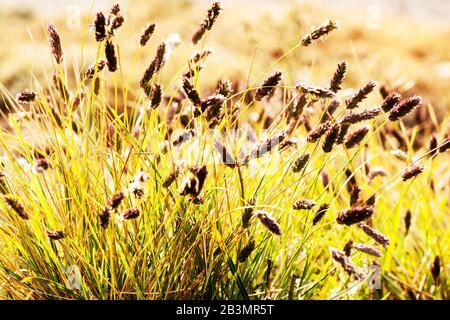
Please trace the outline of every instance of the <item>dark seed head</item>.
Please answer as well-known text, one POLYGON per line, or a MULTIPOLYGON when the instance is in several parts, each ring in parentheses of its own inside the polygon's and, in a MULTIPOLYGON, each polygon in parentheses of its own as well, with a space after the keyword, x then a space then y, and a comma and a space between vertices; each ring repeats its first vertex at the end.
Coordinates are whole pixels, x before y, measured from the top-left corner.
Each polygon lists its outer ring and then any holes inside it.
POLYGON ((153 34, 157 26, 157 24, 153 22, 146 25, 145 29, 144 27, 143 29, 140 40, 140 44, 141 46, 145 46, 153 34))
POLYGON ((22 104, 26 104, 34 101, 37 95, 37 93, 29 89, 25 89, 16 95, 16 98, 18 102, 22 104))
POLYGON ((412 211, 408 210, 407 211, 404 218, 405 230, 405 234, 406 236, 409 232, 409 231, 411 224, 411 212, 412 211))
POLYGON ((419 106, 422 102, 422 98, 418 96, 414 96, 404 100, 395 106, 391 111, 388 117, 390 121, 396 121, 406 115, 410 112, 415 108, 419 106))
POLYGON ((369 218, 373 215, 374 211, 374 210, 373 206, 363 206, 359 207, 354 207, 350 209, 340 212, 336 221, 337 221, 338 224, 343 224, 349 226, 356 224, 365 220, 369 218))
POLYGON ((130 208, 123 212, 122 217, 124 220, 128 220, 137 218, 138 217, 140 213, 139 209, 135 208, 130 208))
POLYGON ((41 173, 45 171, 50 168, 50 163, 47 159, 43 158, 38 158, 36 161, 36 163, 35 168, 38 173, 41 173))
POLYGON ((271 217, 267 212, 261 211, 254 212, 262 224, 263 225, 271 232, 277 235, 281 236, 281 229, 279 225, 276 220, 271 217))
POLYGON ((20 203, 18 199, 13 198, 9 197, 5 197, 4 199, 6 203, 10 206, 13 211, 16 212, 19 217, 25 220, 29 219, 29 217, 25 210, 25 207, 20 203))
POLYGON ((300 155, 294 162, 292 166, 292 171, 296 173, 297 172, 299 172, 304 169, 311 156, 309 153, 305 153, 305 154, 300 155))
POLYGON ((430 155, 431 157, 437 153, 438 149, 438 142, 436 133, 432 133, 432 136, 429 143, 430 155))
POLYGON ((109 224, 110 219, 111 215, 111 208, 108 206, 106 206, 101 212, 99 215, 99 217, 101 225, 102 228, 106 228, 109 224))
POLYGON ((324 38, 333 30, 341 28, 340 27, 340 23, 339 21, 330 19, 330 20, 325 21, 322 25, 312 30, 304 36, 301 40, 301 45, 306 47, 311 45, 324 38))
POLYGON ((323 143, 322 148, 325 153, 327 153, 331 152, 334 145, 338 137, 341 128, 339 124, 335 122, 330 128, 327 132, 323 143))
POLYGON ((384 99, 384 100, 381 106, 382 110, 385 112, 389 112, 399 103, 401 99, 401 95, 395 92, 390 94, 384 99))
POLYGON ((368 83, 359 90, 353 94, 350 98, 346 100, 347 109, 352 109, 357 108, 359 103, 366 99, 368 94, 372 92, 376 86, 376 83, 373 81, 369 81, 368 83))
POLYGON ((115 49, 113 43, 110 41, 108 40, 106 41, 105 54, 107 62, 108 70, 111 72, 115 72, 117 69, 117 58, 115 54, 115 49))
POLYGON ((312 85, 303 83, 298 83, 300 84, 297 84, 296 88, 300 93, 304 94, 307 100, 309 101, 313 101, 321 99, 336 98, 336 94, 332 91, 330 89, 324 88, 317 86, 312 85))
POLYGON ((369 131, 371 129, 367 126, 364 126, 352 132, 346 137, 345 142, 345 147, 348 149, 352 148, 358 145, 365 137, 369 131))
POLYGON ((98 12, 96 15, 96 18, 94 24, 95 40, 98 42, 103 41, 106 37, 106 21, 105 17, 102 12, 98 12))
POLYGON ((444 153, 446 151, 450 149, 450 138, 446 138, 448 139, 445 139, 441 145, 440 144, 439 151, 440 153, 444 153))
POLYGON ((111 198, 108 204, 111 208, 111 209, 115 209, 119 206, 123 199, 124 199, 125 195, 123 192, 116 192, 111 198))
POLYGON ((364 233, 373 239, 378 243, 385 247, 389 246, 390 242, 389 238, 383 234, 372 228, 368 225, 364 223, 362 223, 358 224, 359 229, 360 227, 364 232, 364 233))
POLYGON ((190 175, 186 177, 182 184, 181 188, 180 195, 184 196, 185 195, 190 195, 195 198, 199 195, 201 191, 208 172, 205 165, 198 165, 190 168, 189 167, 190 175))
POLYGON ((254 209, 254 206, 256 202, 256 198, 252 198, 247 201, 247 208, 245 208, 243 213, 242 216, 242 226, 244 229, 249 227, 251 218, 252 218, 254 209))
POLYGON ((350 206, 355 206, 358 202, 360 198, 360 193, 362 190, 363 189, 355 184, 353 184, 352 187, 350 194, 350 206))
POLYGON ((252 239, 250 239, 246 246, 239 252, 237 260, 242 263, 243 262, 245 262, 254 250, 255 248, 255 241, 252 239))
POLYGON ((59 239, 65 238, 65 234, 61 231, 47 231, 47 236, 52 240, 61 240, 59 239))
POLYGON ((359 123, 359 122, 373 119, 381 113, 381 108, 377 107, 372 107, 374 108, 369 108, 364 110, 360 112, 350 112, 346 114, 340 119, 340 123, 354 124, 359 123))
POLYGON ((49 35, 49 41, 52 52, 54 57, 57 64, 61 64, 63 61, 63 53, 59 35, 54 25, 50 24, 49 24, 47 28, 49 35))
POLYGON ((347 68, 347 64, 344 60, 343 62, 339 63, 337 69, 334 74, 330 82, 330 87, 329 85, 330 90, 336 93, 340 90, 341 90, 341 86, 344 79, 347 68))
POLYGON ((189 79, 185 78, 183 78, 183 86, 182 86, 185 93, 188 98, 192 103, 195 106, 199 108, 200 108, 202 102, 198 92, 194 86, 190 83, 189 79))
POLYGON ((405 181, 406 181, 414 177, 415 177, 421 173, 422 173, 425 168, 426 167, 420 166, 413 166, 409 168, 408 168, 403 172, 402 176, 402 180, 405 181))
POLYGON ((438 254, 434 259, 430 269, 431 271, 431 273, 436 284, 437 283, 438 283, 441 270, 441 264, 440 257, 438 254))
POLYGON ((372 256, 381 257, 382 255, 381 251, 374 247, 369 245, 363 244, 358 244, 354 243, 352 247, 357 250, 372 256))
POLYGON ((355 266, 351 259, 342 252, 334 248, 330 248, 331 255, 333 259, 334 260, 339 263, 346 272, 351 276, 358 280, 363 280, 364 276, 360 270, 355 266))
POLYGON ((332 122, 331 121, 327 121, 318 125, 317 127, 308 134, 307 141, 311 143, 318 141, 332 126, 332 122))
POLYGON ((151 97, 150 104, 153 109, 156 109, 160 104, 162 100, 162 85, 160 84, 155 84, 153 87, 151 97))
POLYGON ((268 96, 271 92, 275 90, 275 88, 281 80, 282 78, 282 74, 280 71, 276 71, 264 81, 261 87, 256 90, 255 96, 255 100, 257 101, 261 101, 264 97, 268 96))
POLYGON ((353 245, 353 241, 351 240, 349 240, 345 245, 343 250, 344 250, 345 255, 348 257, 350 257, 353 245))
POLYGON ((299 200, 294 203, 293 208, 295 210, 309 210, 313 208, 316 204, 316 201, 308 199, 301 199, 303 200, 299 200))
POLYGON ((326 213, 329 207, 329 204, 325 204, 327 203, 321 205, 316 213, 314 218, 313 219, 313 225, 315 225, 320 222, 326 213))

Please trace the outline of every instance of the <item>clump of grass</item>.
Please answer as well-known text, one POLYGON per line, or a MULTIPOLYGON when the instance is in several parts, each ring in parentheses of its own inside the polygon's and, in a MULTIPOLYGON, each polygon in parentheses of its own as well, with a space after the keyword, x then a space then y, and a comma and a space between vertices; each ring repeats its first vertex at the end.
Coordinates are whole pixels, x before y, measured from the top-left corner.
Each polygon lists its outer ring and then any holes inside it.
MULTIPOLYGON (((61 41, 55 27, 48 27, 52 59, 57 64, 49 83, 32 84, 15 97, 1 86, 1 93, 13 113, 8 115, 9 128, 0 130, 0 142, 4 148, 0 159, 1 225, 2 255, 0 259, 0 298, 129 299, 245 299, 327 298, 338 286, 346 297, 367 298, 363 280, 370 274, 364 253, 378 258, 383 271, 383 290, 388 290, 391 298, 401 298, 407 293, 402 287, 406 281, 430 297, 440 296, 433 286, 422 281, 427 275, 416 276, 409 270, 417 270, 427 249, 420 239, 446 234, 441 223, 434 231, 423 227, 435 223, 432 212, 447 209, 443 154, 449 145, 446 133, 431 115, 432 129, 420 122, 415 128, 400 119, 420 104, 415 96, 400 102, 401 96, 381 88, 382 98, 371 107, 354 111, 375 88, 373 80, 345 101, 344 80, 351 65, 340 62, 329 83, 322 87, 303 82, 290 83, 296 77, 289 66, 290 52, 323 39, 340 24, 332 19, 307 33, 298 44, 257 76, 250 70, 247 77, 233 76, 226 80, 219 75, 212 81, 204 79, 205 60, 213 52, 204 34, 211 29, 223 7, 215 1, 192 39, 195 44, 202 40, 201 48, 191 53, 170 54, 175 49, 170 39, 160 42, 154 53, 143 52, 156 30, 156 22, 148 24, 136 38, 139 48, 129 70, 120 53, 132 36, 128 34, 123 45, 116 36, 118 30, 127 24, 118 5, 114 5, 106 16, 100 11, 94 18, 92 43, 97 46, 97 55, 83 51, 81 64, 75 61, 69 73, 70 57, 63 58, 61 41), (80 289, 67 287, 66 270, 73 263, 80 269, 80 289), (351 291, 338 269, 328 268, 333 259, 360 287, 351 291), (162 68, 178 56, 183 56, 179 69, 162 74, 162 68), (379 248, 364 241, 368 238, 393 253, 383 256, 379 248), (423 164, 429 160, 433 170, 419 176, 423 164), (422 142, 430 132, 434 132, 431 149, 422 142), (397 224, 403 217, 406 233, 398 232, 397 224), (406 180, 417 176, 416 183, 400 183, 400 175, 406 180), (150 64, 140 61, 140 55, 151 57, 150 64), (372 121, 359 128, 352 127, 363 121, 372 121), (405 163, 413 164, 404 171, 405 163)), ((440 260, 427 272, 442 282, 445 267, 440 260)))

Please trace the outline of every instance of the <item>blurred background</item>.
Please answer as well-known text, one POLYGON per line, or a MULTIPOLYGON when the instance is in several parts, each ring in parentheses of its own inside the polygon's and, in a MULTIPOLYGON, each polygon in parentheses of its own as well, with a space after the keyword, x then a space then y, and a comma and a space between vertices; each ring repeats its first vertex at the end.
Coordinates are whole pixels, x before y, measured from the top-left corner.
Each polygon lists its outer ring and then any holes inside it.
MULTIPOLYGON (((332 33, 327 41, 310 48, 299 48, 276 66, 286 73, 285 81, 292 84, 301 81, 309 81, 318 85, 327 84, 338 62, 345 60, 350 65, 345 86, 349 89, 354 89, 373 79, 391 90, 397 90, 404 94, 422 94, 435 109, 438 117, 442 119, 450 104, 450 23, 450 1, 438 0, 419 1, 387 0, 318 0, 314 1, 290 0, 223 0, 224 10, 213 29, 207 36, 206 45, 214 48, 215 52, 208 60, 208 65, 202 72, 201 80, 206 85, 213 85, 221 78, 230 79, 238 83, 248 77, 251 81, 274 60, 298 43, 300 38, 314 25, 318 25, 328 18, 341 20, 342 31, 332 33)), ((51 70, 51 56, 48 48, 45 29, 46 23, 53 22, 61 35, 67 72, 75 74, 94 61, 97 46, 88 27, 93 20, 96 12, 100 10, 107 12, 113 3, 120 3, 126 20, 117 37, 124 76, 130 76, 131 83, 136 86, 143 72, 153 57, 156 46, 171 34, 178 33, 182 42, 172 54, 161 76, 166 85, 175 87, 178 83, 174 75, 179 75, 193 51, 199 47, 193 47, 189 39, 202 20, 211 1, 201 0, 141 0, 115 1, 99 0, 93 1, 71 0, 66 1, 0 0, 0 31, 2 35, 0 50, 0 82, 14 94, 25 87, 34 86, 34 79, 43 80, 51 70), (139 50, 136 65, 132 63, 138 47, 140 30, 146 23, 152 21, 158 22, 158 28, 149 46, 139 50)), ((76 86, 76 80, 70 85, 76 86)))

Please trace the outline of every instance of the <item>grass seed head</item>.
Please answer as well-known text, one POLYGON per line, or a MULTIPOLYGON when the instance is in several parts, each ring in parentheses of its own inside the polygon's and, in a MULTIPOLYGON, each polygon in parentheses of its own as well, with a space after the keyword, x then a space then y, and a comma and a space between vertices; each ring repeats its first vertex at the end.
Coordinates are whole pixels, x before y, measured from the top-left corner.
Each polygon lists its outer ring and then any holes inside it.
POLYGON ((380 176, 384 177, 389 175, 388 174, 386 170, 382 167, 378 166, 376 167, 372 167, 369 172, 367 176, 369 180, 373 180, 376 177, 380 176))
POLYGON ((30 219, 26 211, 24 206, 21 204, 19 200, 11 197, 5 197, 4 200, 10 207, 18 216, 24 220, 30 219))
POLYGON ((362 280, 364 277, 363 273, 355 266, 351 259, 342 252, 339 250, 330 247, 329 249, 332 257, 334 261, 338 262, 346 272, 357 280, 362 280))
POLYGON ((407 168, 402 174, 402 180, 405 181, 406 181, 415 177, 421 173, 422 173, 425 168, 424 166, 420 166, 414 165, 414 166, 407 168))
POLYGON ((285 139, 286 135, 286 131, 281 131, 281 132, 264 141, 257 144, 249 153, 246 157, 246 161, 244 162, 247 162, 251 159, 261 158, 262 157, 269 152, 270 152, 275 149, 275 147, 279 144, 285 139))
POLYGON ((340 145, 344 143, 345 142, 345 138, 350 128, 350 124, 344 123, 343 122, 340 126, 340 128, 338 136, 336 140, 336 144, 340 145))
POLYGON ((360 198, 360 194, 362 190, 362 188, 356 185, 352 185, 352 188, 350 194, 350 206, 355 206, 358 202, 360 198))
POLYGON ((257 211, 255 213, 262 225, 268 229, 271 233, 281 236, 281 228, 275 219, 270 216, 267 212, 263 211, 257 211))
MULTIPOLYGON (((222 109, 222 107, 226 100, 224 96, 220 94, 214 94, 202 99, 200 106, 201 113, 205 113, 205 116, 208 121, 210 121, 217 117, 220 113, 222 109)), ((194 116, 196 116, 196 113, 194 113, 194 116)))
POLYGON ((208 172, 205 165, 197 165, 189 168, 190 175, 187 176, 183 182, 181 188, 180 195, 184 196, 185 195, 190 195, 195 199, 199 195, 202 189, 208 172))
POLYGON ((345 245, 343 249, 344 252, 347 257, 350 257, 353 246, 353 241, 350 239, 345 245))
POLYGON ((128 220, 137 218, 140 214, 140 213, 139 209, 135 208, 129 208, 123 212, 122 217, 124 220, 128 220))
POLYGON ((376 84, 374 81, 370 81, 359 90, 353 94, 350 98, 345 101, 347 108, 348 109, 352 109, 357 108, 359 103, 366 99, 368 94, 372 92, 376 86, 376 84))
POLYGON ((432 136, 429 142, 429 146, 430 152, 429 150, 430 157, 434 156, 437 153, 438 149, 438 144, 437 135, 436 133, 432 133, 432 136))
POLYGON ((325 215, 329 207, 329 204, 325 203, 326 204, 322 204, 317 211, 313 219, 313 225, 315 225, 320 222, 325 215))
POLYGON ((105 59, 101 59, 99 60, 97 65, 95 63, 94 63, 88 67, 85 71, 85 78, 88 79, 93 79, 95 74, 95 70, 96 66, 97 66, 97 72, 99 72, 103 70, 106 64, 106 60, 105 59))
POLYGON ((153 109, 156 109, 160 104, 162 100, 162 89, 163 89, 162 85, 157 83, 153 87, 151 96, 150 105, 153 109))
POLYGON ((369 245, 363 244, 359 244, 355 243, 352 247, 357 250, 372 256, 381 257, 382 255, 381 251, 374 247, 369 245))
POLYGON ((333 118, 332 116, 337 109, 338 109, 340 105, 340 101, 337 99, 333 99, 327 107, 320 120, 320 123, 324 123, 327 121, 328 121, 333 118))
POLYGON ((336 221, 337 221, 338 224, 343 224, 349 226, 359 223, 369 218, 373 215, 374 211, 374 210, 373 206, 371 206, 365 205, 367 206, 353 207, 351 209, 345 210, 340 212, 336 221))
POLYGON ((47 231, 47 235, 50 240, 58 240, 62 239, 66 237, 64 233, 61 231, 47 231))
POLYGON ((102 228, 106 228, 109 224, 111 216, 111 208, 110 206, 106 206, 101 212, 99 215, 100 223, 102 228))
POLYGON ((27 104, 35 101, 36 97, 37 97, 37 93, 29 89, 24 89, 16 95, 16 99, 19 103, 23 104, 27 104))
POLYGON ((177 167, 176 169, 169 174, 163 182, 163 187, 165 188, 169 188, 176 179, 178 177, 179 171, 177 167))
POLYGON ((296 210, 309 210, 311 209, 317 204, 316 201, 308 199, 303 199, 296 201, 293 206, 293 209, 296 210))
POLYGON ((108 203, 111 209, 117 209, 117 208, 120 204, 124 198, 125 196, 124 192, 118 192, 113 195, 108 203))
POLYGON ((333 147, 336 142, 338 138, 341 127, 337 122, 330 127, 325 136, 324 142, 323 143, 322 148, 325 153, 329 153, 332 151, 333 147))
POLYGON ((219 80, 218 84, 217 82, 216 93, 219 94, 220 94, 227 98, 229 98, 232 94, 233 93, 232 82, 229 80, 219 80))
POLYGON ((407 235, 409 232, 411 224, 411 212, 412 211, 408 210, 407 211, 404 218, 405 231, 405 235, 407 235))
POLYGON ((188 98, 192 103, 195 107, 200 108, 202 101, 196 88, 190 83, 189 79, 185 78, 183 78, 183 83, 182 87, 185 93, 188 98))
POLYGON ((327 121, 325 122, 320 124, 313 130, 309 132, 307 139, 308 142, 312 143, 318 141, 332 126, 333 125, 331 121, 327 121))
POLYGON ((296 158, 292 166, 292 171, 295 173, 299 172, 305 168, 307 164, 311 157, 310 153, 305 153, 296 158))
POLYGON ((118 69, 117 64, 117 58, 115 52, 115 48, 112 42, 113 41, 107 40, 106 42, 105 51, 105 55, 106 57, 108 70, 111 72, 115 72, 118 69))
POLYGON ((253 217, 254 207, 256 202, 256 198, 252 198, 247 201, 247 206, 244 210, 243 214, 242 215, 242 227, 245 229, 249 227, 250 225, 251 218, 253 217))
POLYGON ((63 53, 60 38, 58 33, 57 30, 54 25, 50 24, 49 24, 47 28, 49 36, 49 42, 54 58, 57 63, 57 64, 61 64, 63 61, 63 53))
POLYGON ((391 110, 389 115, 388 118, 390 121, 396 121, 398 120, 409 113, 415 108, 419 106, 422 102, 422 98, 419 96, 414 96, 409 98, 408 98, 399 103, 391 110))
POLYGON ((350 112, 346 114, 340 119, 340 123, 355 124, 363 121, 370 120, 378 116, 381 112, 381 108, 377 107, 372 107, 359 112, 350 112))
POLYGON ((440 146, 439 148, 439 152, 442 153, 443 153, 450 149, 450 138, 446 138, 440 146))
POLYGON ((340 29, 340 22, 336 20, 330 19, 326 21, 320 26, 320 27, 312 29, 309 33, 304 36, 300 41, 301 45, 306 47, 316 43, 317 41, 322 39, 322 40, 332 31, 336 29, 340 29))
POLYGON ((45 158, 38 158, 35 162, 35 166, 36 172, 41 173, 47 170, 51 167, 50 162, 45 158))
POLYGON ((390 239, 385 235, 372 228, 368 225, 364 223, 360 223, 359 225, 358 223, 358 227, 364 231, 364 233, 370 237, 378 243, 385 247, 389 246, 390 242, 390 239))
POLYGON ((385 112, 389 112, 399 103, 401 99, 401 95, 395 92, 390 94, 384 99, 384 100, 381 106, 382 110, 385 112))
POLYGON ((104 14, 101 12, 97 12, 95 21, 94 22, 94 29, 95 39, 98 43, 99 42, 103 41, 106 37, 106 20, 104 14))
POLYGON ((265 97, 275 90, 275 88, 281 80, 282 78, 282 74, 280 71, 276 71, 266 79, 264 81, 261 87, 258 88, 255 93, 255 99, 256 101, 260 101, 265 97))
POLYGON ((439 279, 441 271, 441 260, 439 255, 436 255, 434 259, 430 269, 432 276, 436 284, 439 282, 439 279))
POLYGON ((219 3, 218 1, 213 3, 210 9, 208 9, 207 13, 205 18, 196 31, 192 37, 192 42, 194 45, 198 43, 201 39, 206 31, 211 29, 220 13, 223 10, 220 1, 219 3))
POLYGON ((304 94, 305 95, 307 100, 312 101, 318 100, 321 99, 336 98, 336 94, 332 91, 329 89, 317 86, 304 83, 300 83, 296 85, 296 87, 297 91, 304 94))
POLYGON ((347 64, 344 60, 343 62, 339 63, 337 69, 333 75, 329 86, 330 90, 336 93, 340 90, 342 89, 341 86, 344 80, 347 69, 347 64))
POLYGON ((154 22, 150 23, 149 23, 143 28, 140 39, 140 44, 142 47, 146 45, 155 31, 157 26, 158 25, 154 22))
POLYGON ((255 241, 252 239, 250 239, 248 243, 242 248, 238 255, 237 261, 241 263, 244 262, 245 262, 254 250, 255 248, 255 241))
POLYGON ((345 147, 348 149, 352 148, 358 145, 365 137, 369 131, 370 130, 369 126, 364 126, 348 134, 345 140, 345 147))

